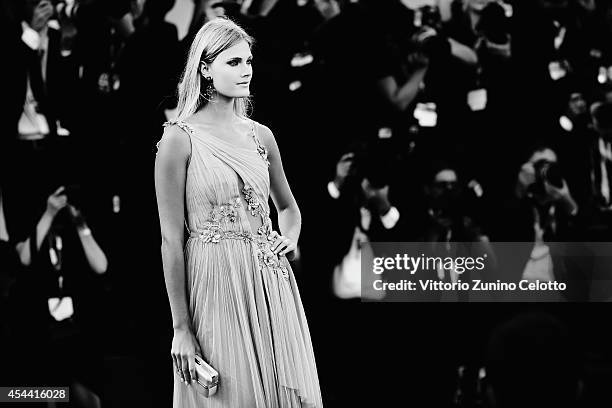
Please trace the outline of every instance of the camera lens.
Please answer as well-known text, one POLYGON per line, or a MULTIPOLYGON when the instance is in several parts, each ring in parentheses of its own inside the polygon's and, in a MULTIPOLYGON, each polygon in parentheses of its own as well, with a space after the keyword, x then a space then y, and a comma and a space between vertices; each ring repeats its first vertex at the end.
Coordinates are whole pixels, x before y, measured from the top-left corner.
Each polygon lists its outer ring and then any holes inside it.
POLYGON ((563 185, 563 180, 560 167, 557 163, 551 162, 547 160, 540 160, 533 164, 536 171, 536 183, 542 184, 546 182, 556 187, 561 188, 563 185))

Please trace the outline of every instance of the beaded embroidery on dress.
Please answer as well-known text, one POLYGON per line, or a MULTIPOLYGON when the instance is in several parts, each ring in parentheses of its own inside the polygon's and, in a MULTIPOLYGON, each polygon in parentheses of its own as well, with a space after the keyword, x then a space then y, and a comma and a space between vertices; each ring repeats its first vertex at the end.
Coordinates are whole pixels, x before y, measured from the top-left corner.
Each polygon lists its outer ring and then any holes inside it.
POLYGON ((205 125, 180 122, 167 122, 164 126, 176 125, 189 134, 192 148, 186 176, 185 200, 189 238, 185 246, 186 286, 194 333, 200 344, 205 360, 218 370, 220 379, 217 393, 209 398, 202 398, 193 387, 184 386, 175 372, 173 407, 178 408, 213 407, 250 408, 321 407, 322 403, 316 366, 308 327, 295 278, 286 257, 278 257, 270 248, 278 233, 273 231, 268 202, 270 191, 268 152, 257 136, 256 128, 263 126, 250 121, 250 133, 253 139, 253 148, 237 147, 214 135, 214 130, 205 125))

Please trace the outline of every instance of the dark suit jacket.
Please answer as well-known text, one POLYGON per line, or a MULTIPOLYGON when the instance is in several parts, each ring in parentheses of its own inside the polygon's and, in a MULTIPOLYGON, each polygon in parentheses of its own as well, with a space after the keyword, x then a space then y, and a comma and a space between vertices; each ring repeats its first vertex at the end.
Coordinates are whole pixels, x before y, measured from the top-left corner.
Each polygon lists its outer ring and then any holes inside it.
MULTIPOLYGON (((503 244, 496 244, 495 248, 499 264, 499 279, 508 282, 518 282, 521 278, 531 254, 535 239, 534 224, 534 216, 531 203, 527 200, 509 199, 500 213, 500 222, 499 227, 492 236, 492 241, 503 244), (509 241, 511 245, 503 245, 509 241)), ((566 299, 572 301, 584 301, 588 295, 588 287, 589 274, 592 267, 592 258, 587 248, 580 244, 577 233, 576 218, 565 214, 558 210, 555 217, 556 229, 554 233, 549 230, 544 232, 544 240, 549 247, 552 260, 555 279, 560 282, 566 282, 568 289, 561 295, 566 299)), ((538 294, 534 300, 541 300, 542 296, 538 294)))
MULTIPOLYGON (((51 134, 55 133, 55 120, 60 119, 64 127, 70 127, 76 116, 73 108, 78 103, 75 99, 73 92, 77 87, 76 64, 68 57, 62 57, 60 50, 61 33, 57 30, 49 28, 48 33, 49 40, 46 70, 46 79, 41 86, 37 86, 32 80, 32 89, 41 111, 45 116, 49 125, 51 134)), ((11 59, 10 67, 5 67, 7 80, 5 84, 6 99, 8 103, 6 122, 2 122, 6 132, 5 137, 12 138, 17 135, 17 125, 22 112, 26 96, 28 72, 36 65, 39 59, 37 51, 33 50, 21 40, 22 31, 20 25, 14 25, 7 34, 11 59)))
MULTIPOLYGON (((580 235, 574 239, 585 241, 609 241, 612 237, 612 213, 602 210, 607 206, 601 194, 601 154, 599 150, 599 135, 591 129, 583 126, 570 133, 565 133, 560 137, 559 156, 563 167, 562 171, 572 195, 579 205, 579 211, 577 223, 579 227, 578 231, 580 235)), ((612 192, 612 163, 607 163, 609 186, 612 192)))
MULTIPOLYGON (((314 282, 320 294, 321 288, 325 288, 325 293, 331 300, 333 297, 331 286, 333 273, 335 266, 342 262, 343 258, 349 251, 355 229, 361 222, 360 208, 362 204, 353 189, 344 189, 338 199, 331 198, 327 190, 327 186, 323 185, 310 202, 316 203, 317 209, 303 206, 303 228, 300 243, 304 256, 304 270, 317 270, 316 282, 314 282)), ((406 223, 407 213, 400 208, 400 219, 392 229, 386 229, 382 223, 381 218, 372 212, 371 223, 367 234, 371 242, 385 242, 408 241, 406 223)))

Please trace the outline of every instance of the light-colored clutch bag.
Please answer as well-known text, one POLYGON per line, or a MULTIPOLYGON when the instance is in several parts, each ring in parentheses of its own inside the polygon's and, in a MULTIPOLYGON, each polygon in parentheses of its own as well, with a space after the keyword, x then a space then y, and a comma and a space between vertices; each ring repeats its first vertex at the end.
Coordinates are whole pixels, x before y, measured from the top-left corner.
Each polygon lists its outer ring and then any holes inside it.
POLYGON ((196 388, 197 392, 207 398, 215 394, 217 390, 219 382, 219 374, 216 370, 197 355, 195 357, 197 380, 197 386, 196 388))

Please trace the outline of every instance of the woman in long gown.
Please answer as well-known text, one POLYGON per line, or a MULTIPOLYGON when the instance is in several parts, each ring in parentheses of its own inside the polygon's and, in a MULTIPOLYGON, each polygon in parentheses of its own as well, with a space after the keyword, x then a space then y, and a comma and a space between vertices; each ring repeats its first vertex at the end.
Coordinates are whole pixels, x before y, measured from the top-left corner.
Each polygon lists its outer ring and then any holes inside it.
POLYGON ((167 123, 158 147, 155 169, 155 181, 162 236, 163 267, 173 320, 174 334, 171 353, 174 364, 174 408, 217 407, 246 408, 322 407, 322 402, 315 361, 308 327, 295 279, 288 260, 293 258, 300 231, 301 216, 284 174, 279 151, 272 132, 266 127, 249 119, 246 114, 252 70, 251 39, 239 26, 226 19, 215 19, 204 25, 195 37, 178 90, 179 104, 176 120, 167 123), (219 386, 216 395, 204 399, 196 390, 195 354, 200 356, 219 372, 219 386), (279 233, 272 230, 268 202, 270 192, 278 212, 279 233))

